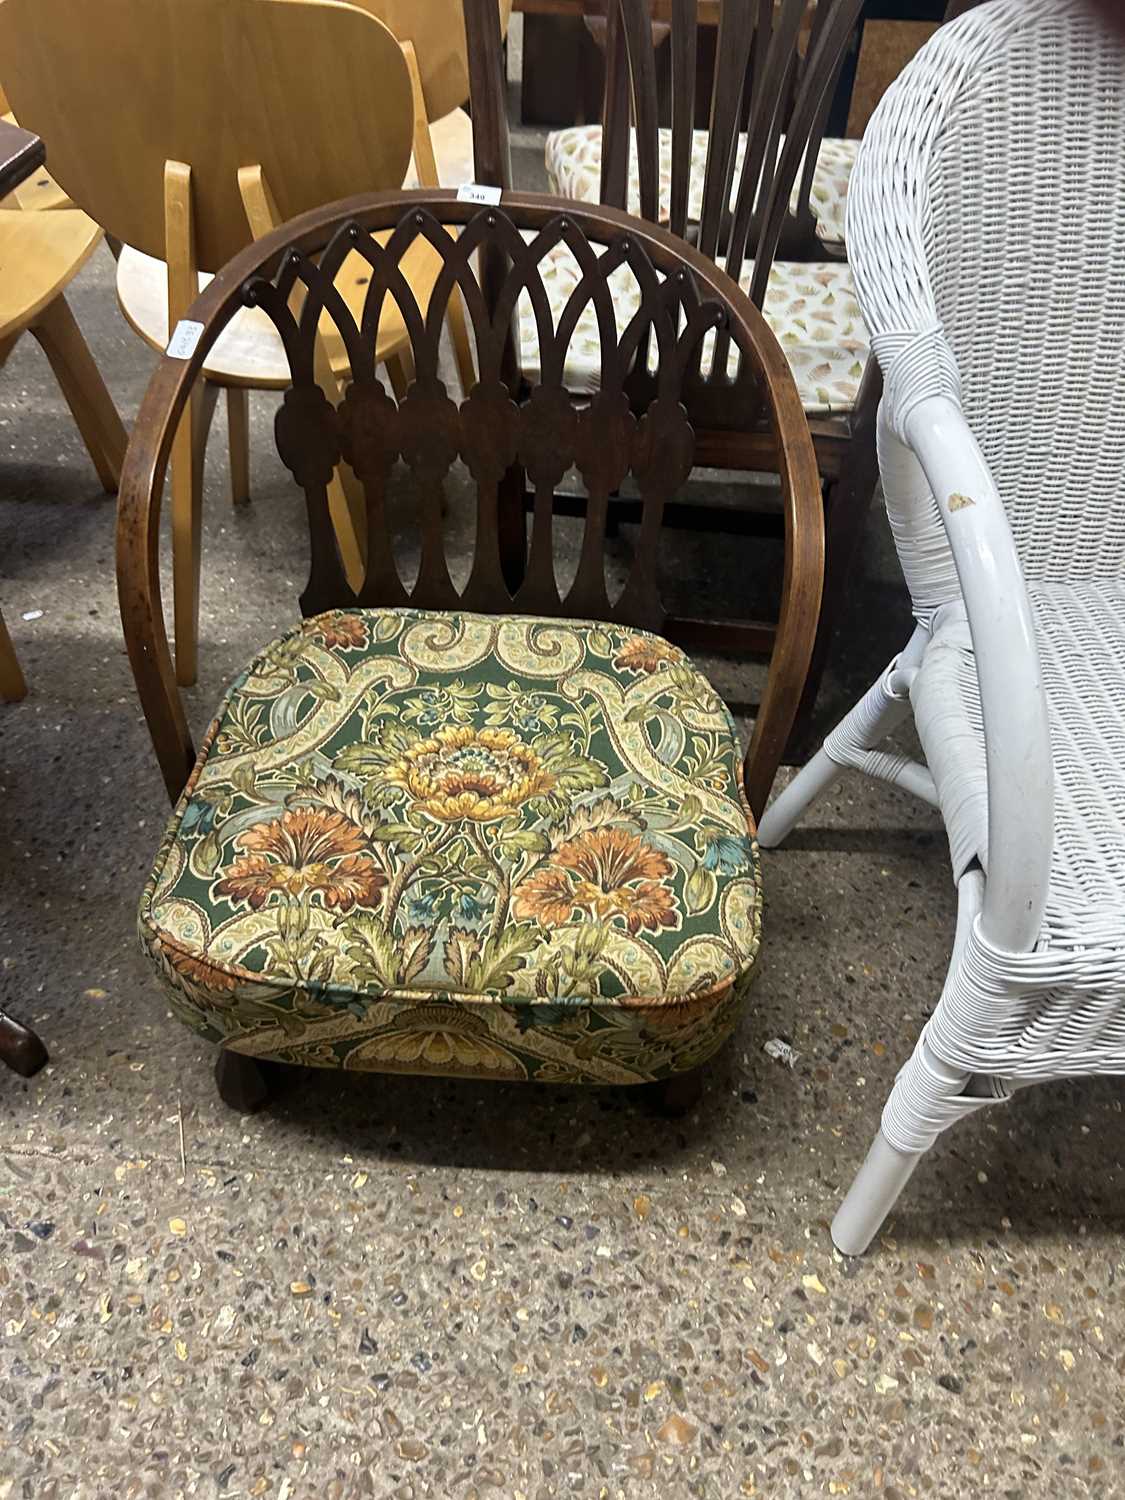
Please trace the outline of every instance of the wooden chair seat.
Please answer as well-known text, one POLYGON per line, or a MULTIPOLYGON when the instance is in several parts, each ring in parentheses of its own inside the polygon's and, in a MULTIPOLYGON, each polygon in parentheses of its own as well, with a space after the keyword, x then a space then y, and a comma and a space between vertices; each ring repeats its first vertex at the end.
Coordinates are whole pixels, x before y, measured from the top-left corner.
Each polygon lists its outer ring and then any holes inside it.
POLYGON ((424 186, 458 187, 462 184, 474 181, 474 164, 472 120, 463 108, 456 108, 441 118, 428 124, 436 167, 437 183, 426 183, 418 173, 417 164, 413 158, 403 186, 409 187, 424 186))
MULTIPOLYGON (((555 131, 548 136, 545 149, 545 164, 551 190, 565 197, 593 203, 601 202, 602 125, 582 125, 555 131)), ((823 138, 820 143, 808 201, 815 218, 817 236, 825 246, 843 252, 847 190, 860 142, 851 139, 823 138)), ((687 197, 687 218, 698 225, 702 216, 709 132, 697 129, 693 134, 687 197)), ((661 222, 667 222, 670 214, 672 169, 672 130, 659 130, 659 214, 661 222)), ((628 182, 628 206, 631 212, 640 212, 641 190, 635 139, 631 146, 628 182)), ((736 192, 746 147, 746 132, 738 136, 733 186, 736 192)), ((795 214, 800 204, 801 186, 799 178, 791 194, 791 209, 795 214)))
MULTIPOLYGON (((221 385, 283 390, 291 383, 291 374, 280 336, 269 318, 255 309, 245 309, 233 320, 217 342, 205 366, 206 379, 221 385)), ((163 351, 169 340, 166 262, 124 246, 118 261, 117 290, 120 307, 131 327, 153 347, 163 351)), ((416 300, 424 311, 441 262, 429 246, 418 242, 403 260, 403 272, 409 277, 416 300)), ((354 314, 361 310, 370 278, 370 265, 359 256, 351 256, 345 264, 336 283, 354 314)), ((375 357, 379 363, 408 348, 406 328, 396 306, 388 301, 380 325, 375 357)), ((326 315, 321 323, 327 354, 335 373, 348 369, 347 355, 334 323, 326 315)), ((213 279, 210 273, 198 272, 200 291, 213 279)))
POLYGON ((78 273, 100 242, 102 231, 96 223, 79 210, 61 210, 47 214, 4 208, 0 212, 0 341, 22 331, 42 312, 78 273))
POLYGON ((638 1084, 699 1068, 725 1043, 739 1018, 760 945, 760 885, 735 728, 720 698, 681 652, 648 631, 576 621, 393 609, 350 609, 316 615, 260 653, 221 704, 159 851, 141 907, 140 937, 179 1019, 244 1055, 312 1066, 571 1084, 638 1084))
MULTIPOLYGON (((861 315, 850 270, 844 262, 811 263, 774 262, 762 311, 789 360, 806 413, 826 416, 847 414, 854 408, 869 350, 869 338, 861 315)), ((600 344, 595 311, 589 303, 579 318, 569 348, 564 374, 568 388, 581 395, 596 389, 600 370, 600 344)), ((542 272, 555 325, 581 278, 577 263, 566 245, 559 245, 544 259, 542 272)), ((614 313, 621 334, 640 307, 640 288, 626 268, 612 274, 614 313)), ((521 367, 533 383, 539 370, 538 336, 533 310, 526 296, 521 299, 519 313, 521 367)), ((749 262, 739 279, 743 290, 748 291, 755 267, 749 262)), ((730 368, 733 376, 738 356, 732 351, 730 368)), ((723 268, 722 256, 715 260, 723 268)))

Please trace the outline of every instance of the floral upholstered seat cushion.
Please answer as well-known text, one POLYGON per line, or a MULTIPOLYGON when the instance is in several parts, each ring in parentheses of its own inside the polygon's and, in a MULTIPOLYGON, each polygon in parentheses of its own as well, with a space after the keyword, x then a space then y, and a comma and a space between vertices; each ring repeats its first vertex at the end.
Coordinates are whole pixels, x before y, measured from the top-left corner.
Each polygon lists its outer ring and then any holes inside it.
POLYGON ((730 1035, 758 952, 760 903, 756 847, 742 790, 740 747, 726 707, 682 653, 658 637, 609 625, 516 617, 363 610, 319 615, 271 645, 233 685, 213 723, 163 841, 139 911, 142 943, 168 985, 176 1013, 207 1036, 253 1055, 350 1068, 553 1081, 636 1082, 660 1078, 703 1061, 730 1035))
MULTIPOLYGON (((590 203, 600 202, 602 128, 598 124, 565 128, 548 135, 545 151, 546 172, 551 191, 561 196, 590 203)), ((810 207, 817 221, 817 235, 824 244, 835 246, 843 244, 847 190, 860 143, 856 139, 826 138, 821 141, 810 191, 810 207)), ((708 131, 696 130, 693 137, 688 196, 688 218, 696 223, 701 219, 708 138, 708 131)), ((659 132, 659 216, 666 222, 670 211, 671 171, 671 130, 664 129, 659 132)), ((631 142, 628 200, 629 211, 639 213, 640 191, 635 136, 631 142)), ((737 192, 746 144, 746 134, 739 135, 732 185, 732 199, 737 192)), ((793 194, 794 209, 799 191, 800 175, 793 194)))
MULTIPOLYGON (((789 362, 805 411, 811 414, 842 414, 853 410, 869 352, 869 336, 862 318, 850 269, 844 262, 807 263, 775 262, 771 269, 763 311, 789 362)), ((586 394, 597 388, 602 366, 597 316, 591 302, 581 312, 568 348, 564 377, 569 390, 586 394)), ((541 261, 541 273, 555 327, 582 275, 577 262, 566 244, 558 244, 541 261)), ((630 269, 622 266, 609 277, 619 337, 641 306, 640 288, 630 269)), ((518 309, 522 368, 532 381, 539 367, 539 339, 532 305, 526 293, 521 296, 518 309)), ((754 266, 745 265, 740 279, 743 290, 748 292, 754 266)), ((731 373, 737 368, 737 351, 731 350, 731 373)))

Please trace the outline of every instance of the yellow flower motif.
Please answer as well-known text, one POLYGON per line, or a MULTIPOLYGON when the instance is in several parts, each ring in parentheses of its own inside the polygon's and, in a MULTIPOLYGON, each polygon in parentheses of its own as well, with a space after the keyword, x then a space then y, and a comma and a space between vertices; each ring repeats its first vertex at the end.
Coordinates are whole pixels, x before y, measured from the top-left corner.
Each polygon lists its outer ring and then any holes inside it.
POLYGON ((385 781, 405 789, 418 807, 439 822, 467 821, 486 822, 504 818, 530 799, 550 792, 556 784, 556 777, 546 769, 539 755, 509 730, 447 725, 428 738, 413 743, 387 769, 385 781))
POLYGON ((526 1068, 513 1053, 490 1037, 485 1022, 447 1003, 436 1001, 417 1005, 400 1013, 385 1031, 364 1043, 348 1058, 347 1067, 369 1068, 373 1066, 382 1071, 449 1076, 484 1076, 502 1079, 526 1079, 526 1068))

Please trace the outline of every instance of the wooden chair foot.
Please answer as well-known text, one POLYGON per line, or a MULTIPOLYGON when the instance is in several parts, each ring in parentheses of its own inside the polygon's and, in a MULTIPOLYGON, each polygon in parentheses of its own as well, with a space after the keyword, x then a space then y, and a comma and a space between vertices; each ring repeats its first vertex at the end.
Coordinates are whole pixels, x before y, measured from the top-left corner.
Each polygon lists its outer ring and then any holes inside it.
POLYGON ((223 1048, 219 1052, 215 1066, 215 1078, 220 1098, 230 1108, 245 1114, 258 1112, 276 1094, 282 1065, 254 1058, 223 1048))
POLYGON ((656 1112, 670 1119, 678 1118, 687 1114, 698 1105, 702 1097, 705 1070, 702 1066, 688 1071, 674 1075, 650 1086, 650 1099, 656 1112))
POLYGON ((48 1052, 40 1038, 32 1031, 0 1011, 0 1060, 9 1068, 24 1077, 31 1077, 41 1069, 48 1060, 48 1052))

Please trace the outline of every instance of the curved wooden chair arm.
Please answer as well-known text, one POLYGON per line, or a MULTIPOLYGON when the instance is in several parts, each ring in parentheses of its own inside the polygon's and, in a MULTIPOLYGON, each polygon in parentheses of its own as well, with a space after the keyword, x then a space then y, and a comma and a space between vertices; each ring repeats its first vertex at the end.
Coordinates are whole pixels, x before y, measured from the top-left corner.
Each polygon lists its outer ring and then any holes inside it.
MULTIPOLYGON (((118 587, 124 633, 143 708, 169 794, 176 799, 194 763, 194 749, 176 682, 163 621, 159 572, 159 520, 164 479, 177 426, 212 345, 242 303, 244 285, 252 276, 272 276, 290 248, 315 258, 337 230, 351 221, 368 234, 395 227, 411 208, 427 208, 449 228, 466 225, 482 210, 445 189, 361 195, 300 216, 245 248, 207 287, 188 312, 188 321, 201 325, 201 332, 188 359, 163 355, 150 381, 133 430, 121 482, 117 540, 118 587)), ((780 621, 766 688, 746 761, 747 794, 756 814, 764 803, 772 767, 794 721, 815 638, 823 576, 824 530, 818 473, 807 422, 784 354, 758 309, 713 262, 658 227, 605 207, 582 205, 542 195, 504 193, 501 210, 521 229, 538 230, 561 213, 597 242, 626 234, 664 275, 689 268, 701 293, 725 305, 760 375, 759 386, 775 448, 784 501, 786 554, 780 621)), ((749 410, 748 423, 761 414, 749 410)))

